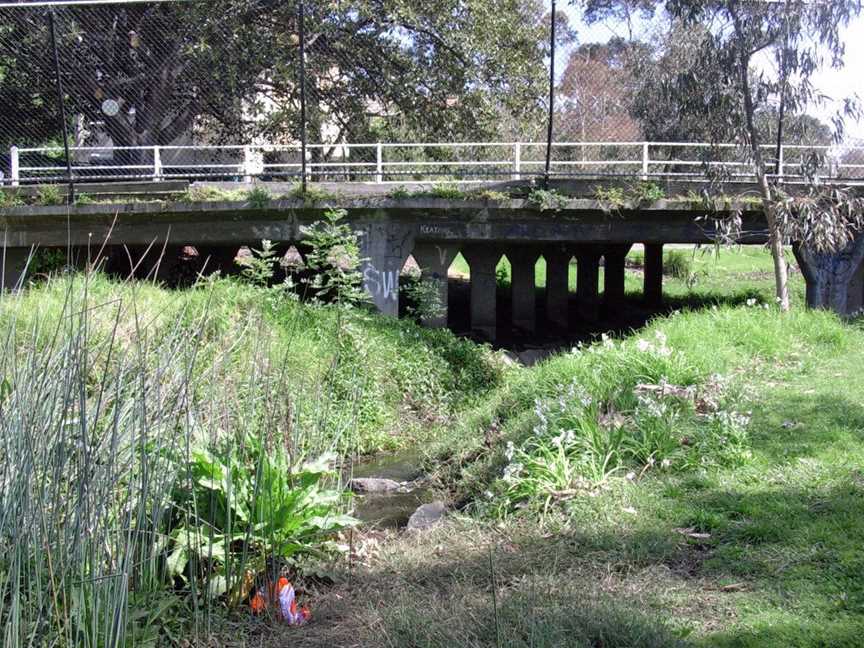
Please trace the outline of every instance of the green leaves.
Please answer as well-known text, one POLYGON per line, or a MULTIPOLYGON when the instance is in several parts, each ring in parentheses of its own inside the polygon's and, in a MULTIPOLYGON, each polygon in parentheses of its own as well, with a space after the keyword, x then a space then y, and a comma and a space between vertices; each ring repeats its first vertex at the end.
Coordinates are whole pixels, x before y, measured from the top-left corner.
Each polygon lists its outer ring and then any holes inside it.
MULTIPOLYGON (((320 555, 332 549, 328 540, 337 532, 356 523, 352 517, 341 513, 344 497, 341 491, 325 487, 327 480, 333 477, 334 455, 325 455, 294 468, 284 448, 269 447, 259 438, 241 435, 192 452, 185 468, 187 476, 175 494, 177 510, 185 511, 182 520, 171 533, 171 547, 167 562, 168 574, 186 581, 191 569, 203 570, 209 596, 217 597, 234 590, 248 579, 248 574, 261 572, 267 566, 306 554, 320 555)), ((232 595, 233 604, 239 603, 238 597, 232 595)))

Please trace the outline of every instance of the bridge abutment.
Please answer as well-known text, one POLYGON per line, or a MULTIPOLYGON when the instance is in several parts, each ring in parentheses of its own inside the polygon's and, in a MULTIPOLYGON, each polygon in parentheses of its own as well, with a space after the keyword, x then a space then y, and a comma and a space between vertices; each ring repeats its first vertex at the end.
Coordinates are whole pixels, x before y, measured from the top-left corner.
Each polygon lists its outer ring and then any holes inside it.
POLYGON ((23 286, 26 279, 27 266, 31 255, 31 248, 8 248, 0 248, 0 289, 4 290, 16 290, 23 286))
POLYGON ((860 236, 842 250, 835 252, 817 252, 799 244, 793 245, 793 251, 806 281, 806 295, 807 305, 812 308, 830 309, 843 316, 850 316, 860 311, 864 302, 864 234, 860 236))
POLYGON ((389 221, 363 224, 360 228, 360 243, 362 262, 363 285, 379 312, 388 316, 399 317, 399 279, 402 268, 414 245, 414 232, 411 226, 389 221))
POLYGON ((603 301, 607 307, 614 307, 623 302, 625 295, 626 261, 626 257, 631 247, 630 243, 621 245, 607 246, 604 252, 604 288, 603 301))

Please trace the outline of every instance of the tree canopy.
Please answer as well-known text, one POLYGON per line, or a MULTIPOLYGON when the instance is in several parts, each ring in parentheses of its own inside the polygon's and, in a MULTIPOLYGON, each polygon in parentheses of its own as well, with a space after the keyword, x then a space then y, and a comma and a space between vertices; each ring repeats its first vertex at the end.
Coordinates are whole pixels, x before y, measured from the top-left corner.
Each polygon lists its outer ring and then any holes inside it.
MULTIPOLYGON (((260 135, 274 141, 296 141, 299 135, 299 27, 297 3, 272 0, 211 0, 196 2, 63 7, 56 10, 61 63, 69 112, 103 124, 115 145, 167 144, 194 129, 225 139, 260 135), (104 102, 110 100, 120 107, 116 114, 106 114, 104 102)), ((421 137, 451 140, 495 133, 506 117, 515 123, 538 116, 547 85, 544 58, 548 53, 548 27, 543 24, 543 6, 538 0, 502 0, 493 4, 482 0, 347 0, 306 3, 306 63, 312 140, 321 136, 320 123, 327 122, 335 139, 349 131, 352 139, 363 141, 373 122, 378 129, 399 128, 421 137)), ((14 138, 32 143, 56 134, 53 75, 45 10, 21 7, 0 12, 0 101, 14 113, 14 138)))

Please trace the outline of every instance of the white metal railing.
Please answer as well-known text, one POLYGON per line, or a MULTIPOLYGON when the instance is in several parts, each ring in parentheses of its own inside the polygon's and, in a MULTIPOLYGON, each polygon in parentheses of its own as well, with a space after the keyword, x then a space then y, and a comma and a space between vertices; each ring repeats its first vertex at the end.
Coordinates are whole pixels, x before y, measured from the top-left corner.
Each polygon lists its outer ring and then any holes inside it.
MULTIPOLYGON (((308 144, 306 171, 309 180, 343 179, 383 184, 428 179, 468 182, 491 178, 521 179, 538 175, 545 170, 546 142, 377 143, 308 144)), ((302 172, 301 145, 261 144, 212 146, 71 147, 72 171, 76 181, 103 180, 231 179, 238 180, 298 178, 302 172)), ((705 166, 725 168, 733 178, 753 178, 753 163, 738 156, 739 147, 734 144, 714 145, 702 142, 554 142, 551 173, 556 176, 603 175, 617 176, 683 178, 704 176, 705 166), (723 159, 701 159, 697 150, 730 151, 723 159)), ((776 146, 764 145, 766 157, 781 180, 801 177, 796 170, 804 154, 817 153, 825 159, 823 177, 864 182, 864 146, 828 146, 782 145, 775 160, 776 146)), ((10 148, 7 185, 65 180, 67 171, 60 147, 18 148, 10 148)))

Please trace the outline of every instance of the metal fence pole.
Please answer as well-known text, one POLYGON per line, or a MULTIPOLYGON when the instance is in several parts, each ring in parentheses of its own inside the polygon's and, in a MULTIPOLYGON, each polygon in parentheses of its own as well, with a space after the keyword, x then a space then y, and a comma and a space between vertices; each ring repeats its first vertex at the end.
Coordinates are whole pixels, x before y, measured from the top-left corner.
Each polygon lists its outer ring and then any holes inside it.
POLYGON ((555 67, 556 45, 556 0, 552 0, 551 9, 550 64, 550 81, 549 106, 547 136, 547 145, 544 180, 544 184, 548 187, 549 178, 551 170, 554 117, 555 87, 555 67))
POLYGON ((300 62, 300 68, 299 72, 300 80, 301 138, 301 185, 304 193, 307 188, 307 128, 306 83, 306 68, 305 53, 306 45, 305 22, 305 5, 304 0, 299 0, 298 7, 300 62))
POLYGON ((159 146, 153 146, 153 181, 156 182, 160 181, 162 179, 163 173, 161 157, 161 151, 159 146))
POLYGON ((75 202, 75 191, 70 152, 69 147, 69 138, 67 118, 65 107, 64 94, 57 44, 55 20, 53 7, 49 7, 48 15, 51 47, 52 47, 56 81, 57 98, 61 121, 63 142, 67 171, 67 179, 69 186, 68 202, 71 204, 75 202))
POLYGON ((649 142, 643 142, 642 159, 642 179, 646 182, 648 178, 650 157, 649 156, 649 142))
POLYGON ((515 142, 513 152, 514 157, 513 164, 513 174, 512 179, 517 181, 521 179, 521 142, 515 142))
POLYGON ((16 187, 20 185, 20 163, 19 150, 17 146, 12 146, 10 149, 10 172, 11 186, 16 187))
POLYGON ((381 142, 378 142, 376 146, 376 183, 380 185, 383 181, 383 147, 381 142))

